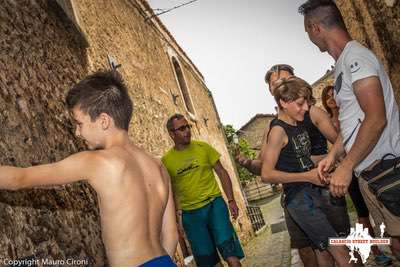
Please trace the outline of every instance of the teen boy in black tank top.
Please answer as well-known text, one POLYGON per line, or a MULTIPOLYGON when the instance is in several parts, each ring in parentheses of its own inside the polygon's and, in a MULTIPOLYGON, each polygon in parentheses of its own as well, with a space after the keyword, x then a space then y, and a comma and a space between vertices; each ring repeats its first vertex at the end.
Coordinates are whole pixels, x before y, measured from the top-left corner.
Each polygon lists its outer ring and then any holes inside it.
MULTIPOLYGON (((301 172, 305 172, 310 170, 314 168, 314 164, 311 159, 311 144, 309 136, 306 130, 303 125, 299 125, 295 126, 289 124, 279 119, 274 119, 270 124, 270 132, 275 126, 279 126, 283 128, 286 134, 288 139, 288 143, 282 148, 277 162, 275 167, 277 170, 294 173, 301 172)), ((307 182, 295 182, 291 183, 284 183, 283 187, 286 197, 299 191, 305 186, 310 184, 307 182)))
MULTIPOLYGON (((333 125, 330 121, 328 115, 322 110, 312 105, 311 112, 306 113, 304 117, 304 121, 299 123, 305 126, 310 137, 311 143, 311 151, 312 159, 316 164, 327 152, 327 146, 326 137, 333 143, 337 135, 333 125)), ((305 267, 312 267, 317 265, 315 254, 311 248, 311 242, 289 215, 286 208, 284 206, 285 219, 290 238, 291 248, 298 249, 300 257, 305 267)), ((333 225, 337 233, 347 233, 350 229, 346 206, 341 206, 331 205, 329 190, 325 190, 325 208, 328 214, 329 220, 333 225)), ((284 64, 279 64, 271 67, 265 77, 265 81, 268 86, 271 93, 273 96, 274 83, 282 77, 287 77, 294 76, 294 71, 291 66, 284 64)), ((236 161, 251 172, 257 175, 261 175, 261 157, 264 146, 257 160, 252 160, 247 158, 242 155, 237 155, 236 161)), ((283 199, 285 194, 281 194, 283 199)), ((265 138, 263 138, 263 143, 265 142, 265 138)))
POLYGON ((320 250, 315 250, 320 262, 325 264, 331 260, 331 254, 339 266, 352 266, 348 264, 349 256, 347 248, 343 247, 328 247, 328 239, 337 235, 322 209, 324 199, 319 188, 309 182, 319 184, 318 176, 315 175, 315 169, 310 170, 313 166, 311 158, 311 143, 307 132, 302 125, 297 125, 297 121, 304 121, 304 113, 308 110, 308 106, 307 102, 311 102, 311 87, 304 81, 296 77, 292 77, 284 81, 275 89, 274 96, 280 108, 279 119, 274 121, 271 126, 268 136, 267 146, 262 159, 262 180, 266 182, 278 182, 285 183, 284 188, 286 198, 285 205, 290 215, 302 229, 311 240, 315 248, 320 250))

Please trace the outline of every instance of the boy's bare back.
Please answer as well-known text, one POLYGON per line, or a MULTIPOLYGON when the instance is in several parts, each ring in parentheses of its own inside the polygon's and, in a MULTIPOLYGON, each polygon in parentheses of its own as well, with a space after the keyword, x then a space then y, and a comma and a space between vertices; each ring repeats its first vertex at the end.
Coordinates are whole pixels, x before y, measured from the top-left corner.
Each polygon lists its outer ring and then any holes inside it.
POLYGON ((0 188, 14 190, 39 186, 58 185, 83 180, 87 180, 97 192, 102 226, 102 235, 110 266, 127 267, 136 266, 159 256, 168 255, 173 256, 177 243, 177 233, 175 211, 169 176, 162 163, 127 141, 119 145, 110 146, 110 148, 93 151, 86 151, 74 154, 56 163, 40 165, 26 168, 20 168, 8 166, 0 166, 0 188))
POLYGON ((168 254, 160 242, 160 235, 162 238, 162 225, 172 227, 171 223, 175 224, 175 218, 170 187, 169 177, 161 163, 136 146, 130 144, 123 147, 117 147, 93 152, 98 157, 97 161, 104 161, 99 168, 103 171, 97 172, 97 177, 89 178, 89 183, 93 186, 98 195, 101 217, 103 239, 111 266, 132 266, 137 265, 155 257, 168 254))

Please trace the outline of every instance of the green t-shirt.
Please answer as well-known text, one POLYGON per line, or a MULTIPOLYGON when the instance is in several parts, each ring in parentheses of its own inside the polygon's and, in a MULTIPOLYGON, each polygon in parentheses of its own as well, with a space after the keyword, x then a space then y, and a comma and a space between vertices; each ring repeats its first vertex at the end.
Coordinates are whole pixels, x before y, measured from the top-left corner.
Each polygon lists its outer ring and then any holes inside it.
POLYGON ((213 171, 214 166, 221 156, 215 149, 205 142, 199 141, 191 141, 190 145, 184 150, 179 151, 172 148, 162 157, 162 161, 168 171, 171 178, 173 190, 178 202, 179 208, 183 210, 192 210, 202 207, 210 202, 214 197, 222 195, 213 171))

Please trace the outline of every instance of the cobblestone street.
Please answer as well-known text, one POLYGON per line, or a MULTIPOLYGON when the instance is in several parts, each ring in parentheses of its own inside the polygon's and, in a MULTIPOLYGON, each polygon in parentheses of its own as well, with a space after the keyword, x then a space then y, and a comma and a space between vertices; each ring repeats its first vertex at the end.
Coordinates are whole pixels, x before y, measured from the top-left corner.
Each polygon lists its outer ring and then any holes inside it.
MULTIPOLYGON (((280 198, 276 196, 262 204, 259 204, 264 216, 266 222, 269 226, 259 234, 245 246, 246 259, 243 262, 243 266, 248 267, 274 267, 278 266, 291 267, 301 267, 303 266, 296 250, 291 250, 289 236, 284 223, 283 211, 280 205, 280 198)), ((382 266, 375 264, 372 256, 370 256, 366 265, 366 267, 373 267, 382 266)), ((400 262, 393 259, 392 267, 400 267, 400 262)), ((386 247, 381 248, 385 251, 386 255, 390 256, 390 249, 386 247)), ((351 214, 351 218, 354 223, 355 215, 351 214)))

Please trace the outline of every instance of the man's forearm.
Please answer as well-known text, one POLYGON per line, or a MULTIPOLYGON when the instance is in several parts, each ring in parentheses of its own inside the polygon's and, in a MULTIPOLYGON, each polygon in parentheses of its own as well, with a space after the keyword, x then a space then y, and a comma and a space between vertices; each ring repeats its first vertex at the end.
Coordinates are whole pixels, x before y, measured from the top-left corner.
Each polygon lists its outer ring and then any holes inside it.
POLYGON ((386 119, 372 118, 365 117, 364 121, 362 122, 354 143, 344 159, 341 164, 349 168, 354 169, 372 150, 375 146, 379 139, 384 129, 386 124, 386 119))
POLYGON ((234 200, 234 197, 232 183, 230 178, 227 172, 225 170, 220 174, 219 175, 221 182, 222 187, 224 192, 228 199, 228 201, 230 200, 234 200))

